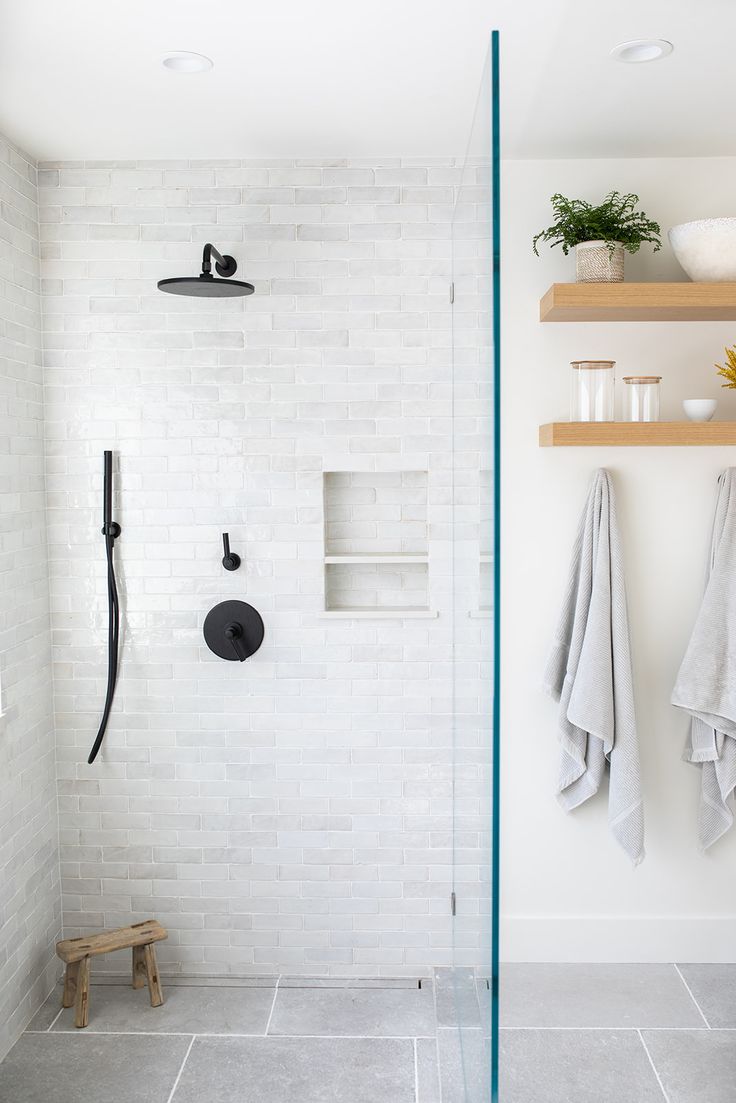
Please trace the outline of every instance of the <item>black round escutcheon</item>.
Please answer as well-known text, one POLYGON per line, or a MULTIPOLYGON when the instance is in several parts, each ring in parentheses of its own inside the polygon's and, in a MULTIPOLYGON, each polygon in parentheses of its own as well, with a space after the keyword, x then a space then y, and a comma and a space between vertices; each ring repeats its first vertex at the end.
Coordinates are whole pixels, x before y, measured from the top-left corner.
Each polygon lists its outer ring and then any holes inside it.
POLYGON ((247 603, 236 600, 229 600, 220 603, 211 609, 205 619, 203 630, 205 641, 212 652, 224 659, 234 661, 243 661, 255 653, 263 642, 265 631, 263 620, 257 610, 247 603))

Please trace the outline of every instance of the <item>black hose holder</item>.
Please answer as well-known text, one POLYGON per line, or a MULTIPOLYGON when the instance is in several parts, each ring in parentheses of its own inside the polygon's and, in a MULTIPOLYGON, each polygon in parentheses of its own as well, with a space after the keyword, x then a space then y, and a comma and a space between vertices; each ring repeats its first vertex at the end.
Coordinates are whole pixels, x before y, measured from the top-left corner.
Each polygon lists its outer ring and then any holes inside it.
POLYGON ((212 652, 226 660, 243 662, 257 651, 263 642, 265 631, 263 620, 258 612, 249 604, 236 600, 229 600, 220 603, 211 609, 205 618, 203 630, 205 641, 212 652))

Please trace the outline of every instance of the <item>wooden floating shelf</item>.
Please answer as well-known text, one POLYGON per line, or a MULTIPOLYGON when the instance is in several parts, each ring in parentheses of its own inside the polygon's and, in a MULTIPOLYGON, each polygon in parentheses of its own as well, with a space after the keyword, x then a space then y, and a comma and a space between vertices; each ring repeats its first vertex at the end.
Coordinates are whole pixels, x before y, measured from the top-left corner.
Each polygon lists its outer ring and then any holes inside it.
POLYGON ((677 282, 673 283, 563 283, 553 284, 540 301, 540 322, 643 321, 705 321, 736 320, 736 283, 677 282))
POLYGON ((428 563, 428 555, 424 554, 402 553, 345 553, 343 554, 327 554, 324 558, 325 564, 424 564, 428 563))
POLYGON ((558 422, 541 425, 539 429, 539 444, 543 447, 574 446, 723 446, 736 445, 736 421, 714 421, 703 423, 680 421, 676 422, 631 423, 627 422, 602 422, 598 423, 558 422))

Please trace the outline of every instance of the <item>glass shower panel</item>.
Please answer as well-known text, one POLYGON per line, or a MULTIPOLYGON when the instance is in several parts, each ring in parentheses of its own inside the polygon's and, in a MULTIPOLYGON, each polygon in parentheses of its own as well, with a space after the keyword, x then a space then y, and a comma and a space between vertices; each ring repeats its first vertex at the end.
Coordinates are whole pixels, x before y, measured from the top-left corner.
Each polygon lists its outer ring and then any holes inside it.
POLYGON ((494 266, 494 186, 497 181, 493 136, 498 38, 495 32, 483 72, 466 154, 458 176, 452 226, 452 370, 451 571, 453 583, 453 671, 452 675, 453 777, 453 963, 445 982, 447 993, 443 1015, 442 986, 438 984, 440 1021, 440 1064, 444 1103, 485 1103, 496 1098, 497 1041, 494 982, 497 936, 495 879, 497 844, 494 814, 494 745, 496 688, 495 669, 497 600, 497 485, 496 440, 497 377, 494 266))

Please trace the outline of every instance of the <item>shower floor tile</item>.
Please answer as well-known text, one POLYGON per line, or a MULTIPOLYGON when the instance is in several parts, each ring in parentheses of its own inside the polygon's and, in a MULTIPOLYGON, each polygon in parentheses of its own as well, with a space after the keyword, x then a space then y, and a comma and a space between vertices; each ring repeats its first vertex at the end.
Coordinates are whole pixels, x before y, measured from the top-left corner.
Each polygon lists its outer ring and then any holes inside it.
MULTIPOLYGON (((0 1068, 0 1102, 18 1103, 196 1103, 281 1103, 293 1099, 303 1103, 487 1103, 490 1094, 489 994, 486 982, 468 970, 440 971, 424 982, 296 977, 272 978, 175 979, 165 985, 165 1005, 152 1010, 146 992, 103 977, 92 989, 89 1028, 75 1031, 70 1010, 59 1015, 60 987, 54 992, 0 1068)), ((501 996, 507 1024, 501 1032, 501 1100, 508 1103, 733 1103, 736 1078, 736 1029, 710 1029, 695 1001, 701 1002, 713 1024, 729 1020, 736 970, 731 966, 682 966, 684 981, 675 966, 547 965, 503 966, 501 996)))
POLYGON ((312 1035, 378 1037, 402 1037, 435 1036, 435 1022, 434 999, 431 985, 411 989, 305 988, 278 988, 269 1030, 269 1035, 312 1035))
POLYGON ((704 964, 686 965, 679 965, 680 971, 694 998, 697 1002, 711 1028, 736 1028, 736 964, 704 964))
POLYGON ((578 964, 508 964, 501 967, 500 986, 501 1025, 505 1027, 544 1028, 646 1028, 703 1027, 703 1019, 674 965, 578 964))
POLYGON ((440 1103, 439 1066, 439 1057, 436 1039, 420 1038, 416 1040, 417 1056, 417 1103, 440 1103))
POLYGON ((437 1023, 438 1027, 454 1027, 481 1028, 485 1022, 490 1023, 490 1008, 486 1020, 482 1019, 481 1005, 479 999, 479 988, 474 970, 467 968, 453 970, 444 968, 435 970, 435 991, 437 1023))
POLYGON ((104 1036, 79 1031, 71 1037, 52 1033, 23 1035, 0 1065, 0 1099, 5 1103, 168 1103, 169 1095, 191 1041, 190 1037, 104 1036))
POLYGON ((291 1099, 302 1103, 415 1103, 415 1066, 413 1041, 401 1039, 312 1039, 267 1037, 262 1038, 196 1038, 171 1103, 282 1103, 291 1099))
MULTIPOLYGON (((490 1041, 479 1028, 440 1028, 437 1039, 442 1103, 486 1103, 490 1098, 490 1041)), ((508 1102, 502 1097, 503 1103, 508 1102)))
POLYGON ((701 1030, 697 1031, 643 1031, 642 1037, 659 1075, 669 1103, 732 1103, 736 1097, 736 1031, 724 1030, 701 1030))
MULTIPOLYGON (((273 1004, 275 984, 270 988, 198 987, 167 986, 164 980, 164 1005, 156 1008, 150 1006, 147 989, 133 990, 130 985, 93 985, 90 996, 88 1030, 103 1033, 145 1033, 222 1034, 264 1034, 273 1004)), ((52 1027, 53 1032, 75 1031, 73 1007, 63 1011, 52 1027)), ((51 998, 56 1014, 60 1007, 60 997, 56 992, 51 998)))
POLYGON ((638 1033, 633 1030, 598 1031, 550 1030, 510 1030, 502 1032, 500 1066, 501 1070, 500 1097, 504 1103, 664 1103, 661 1089, 638 1033))

